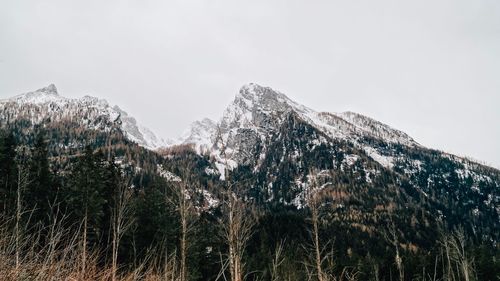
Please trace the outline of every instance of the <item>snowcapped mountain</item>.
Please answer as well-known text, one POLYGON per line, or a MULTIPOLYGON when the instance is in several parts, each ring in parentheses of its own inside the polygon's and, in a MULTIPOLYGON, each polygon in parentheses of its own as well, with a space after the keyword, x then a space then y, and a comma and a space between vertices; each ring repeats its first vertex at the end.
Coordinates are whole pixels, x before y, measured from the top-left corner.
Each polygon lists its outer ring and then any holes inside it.
POLYGON ((175 143, 176 144, 194 144, 197 151, 200 153, 203 151, 212 147, 213 139, 216 133, 217 127, 217 123, 209 118, 205 118, 204 120, 198 121, 193 122, 189 127, 175 143))
MULTIPOLYGON (((498 170, 475 163, 466 159, 423 147, 405 133, 373 119, 353 112, 334 113, 317 111, 297 103, 278 91, 255 84, 249 84, 243 86, 217 123, 207 119, 194 124, 175 144, 194 144, 198 152, 209 153, 223 179, 226 166, 240 177, 250 178, 253 183, 251 195, 265 202, 275 201, 290 205, 303 206, 313 177, 323 178, 322 189, 343 182, 362 186, 384 194, 389 186, 405 186, 390 192, 407 192, 413 199, 432 196, 438 205, 451 194, 455 194, 455 199, 464 204, 464 208, 472 213, 483 212, 485 217, 494 218, 500 216, 500 174, 498 170)), ((370 200, 365 192, 350 190, 358 197, 370 200)), ((393 199, 399 201, 403 207, 404 198, 393 199)))
POLYGON ((75 122, 84 128, 105 131, 107 132, 116 127, 120 128, 125 134, 128 139, 144 147, 151 149, 155 149, 172 144, 158 137, 148 129, 140 124, 131 116, 117 106, 112 107, 106 100, 89 96, 85 96, 81 98, 68 98, 60 96, 55 85, 52 84, 47 87, 6 99, 0 100, 0 120, 7 123, 11 120, 25 119, 30 121, 33 125, 40 124, 48 119, 52 122, 67 121, 75 122))
POLYGON ((288 115, 294 114, 332 139, 339 139, 352 142, 372 155, 377 161, 386 166, 391 166, 391 159, 384 157, 378 149, 365 144, 363 140, 367 138, 373 138, 389 143, 394 143, 412 147, 420 145, 406 134, 389 126, 365 116, 351 112, 336 113, 318 112, 297 103, 281 93, 270 88, 251 83, 242 87, 232 103, 226 108, 220 121, 216 123, 208 119, 193 123, 192 127, 176 143, 192 143, 199 149, 208 150, 219 159, 223 150, 233 167, 239 164, 246 164, 255 163, 255 148, 266 141, 273 133, 277 132, 288 115))
POLYGON ((38 124, 48 130, 49 149, 56 165, 62 170, 68 166, 66 160, 79 154, 85 141, 92 140, 95 149, 115 157, 122 167, 137 175, 137 185, 147 184, 149 178, 156 175, 172 182, 187 178, 198 182, 192 186, 202 186, 199 198, 209 207, 225 185, 219 179, 230 179, 239 184, 240 195, 266 207, 279 205, 288 208, 303 208, 311 191, 321 193, 331 212, 329 220, 345 227, 373 231, 379 227, 381 221, 388 221, 398 217, 400 225, 416 227, 418 231, 407 232, 409 241, 425 241, 425 237, 411 236, 415 233, 433 233, 439 223, 446 221, 452 224, 457 222, 493 241, 500 241, 500 171, 466 159, 421 146, 407 134, 366 116, 352 112, 334 113, 317 111, 297 103, 278 91, 255 84, 244 85, 217 122, 207 119, 195 122, 175 141, 163 141, 118 107, 109 105, 105 100, 87 96, 76 99, 61 97, 53 85, 28 93, 0 101, 0 127, 6 127, 14 132, 21 143, 33 144, 32 128, 38 124), (134 143, 152 149, 163 147, 171 148, 156 152, 139 148, 134 143), (192 144, 195 148, 194 153, 188 146, 172 147, 180 144, 192 144), (226 175, 228 165, 230 175, 226 175))

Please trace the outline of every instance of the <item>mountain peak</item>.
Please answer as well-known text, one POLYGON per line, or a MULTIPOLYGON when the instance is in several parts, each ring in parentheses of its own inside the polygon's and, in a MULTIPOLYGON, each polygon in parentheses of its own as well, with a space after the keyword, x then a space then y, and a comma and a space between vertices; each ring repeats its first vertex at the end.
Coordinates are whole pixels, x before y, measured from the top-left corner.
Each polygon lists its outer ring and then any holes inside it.
POLYGON ((26 103, 39 104, 55 102, 62 102, 67 99, 59 95, 56 87, 53 83, 47 86, 39 89, 35 91, 25 93, 9 98, 1 100, 1 102, 7 102, 26 103))
POLYGON ((253 99, 251 100, 259 99, 265 97, 276 97, 284 94, 282 94, 276 91, 269 87, 262 86, 258 84, 254 83, 250 83, 246 84, 241 87, 237 97, 242 97, 248 99, 253 99))
POLYGON ((191 126, 179 139, 178 143, 187 143, 194 144, 198 151, 205 149, 210 150, 217 159, 222 159, 219 154, 222 150, 221 142, 222 140, 226 156, 235 163, 247 165, 257 163, 259 158, 255 156, 257 152, 255 148, 266 144, 269 140, 269 136, 278 132, 288 116, 292 113, 309 126, 324 134, 323 142, 327 143, 331 140, 340 140, 349 142, 361 149, 366 150, 369 155, 383 165, 390 166, 392 158, 384 157, 382 152, 373 148, 365 141, 366 137, 373 138, 389 143, 397 143, 413 147, 419 144, 403 132, 368 117, 352 112, 337 113, 319 112, 296 102, 277 90, 254 83, 249 83, 242 86, 234 99, 225 110, 221 119, 217 123, 210 120, 206 120, 194 122, 191 126))
MULTIPOLYGON (((56 87, 53 83, 46 87, 9 98, 0 100, 0 113, 8 112, 7 115, 13 118, 24 118, 29 117, 32 124, 38 124, 46 120, 51 120, 51 122, 59 122, 65 120, 71 120, 80 125, 90 129, 99 130, 110 131, 112 127, 118 125, 122 130, 128 139, 140 145, 149 149, 156 149, 170 144, 170 143, 158 137, 150 130, 137 122, 135 118, 129 115, 117 106, 113 107, 104 99, 87 95, 80 98, 69 98, 59 95, 56 87)), ((3 118, 0 114, 0 122, 3 118)))
POLYGON ((240 92, 245 91, 249 91, 253 90, 257 88, 264 88, 264 87, 252 82, 245 84, 240 88, 240 92))
POLYGON ((211 129, 215 129, 217 126, 217 122, 216 122, 209 118, 205 118, 200 121, 199 122, 200 125, 206 128, 211 129))
POLYGON ((42 93, 54 95, 58 95, 58 92, 56 86, 53 84, 51 84, 43 88, 37 90, 34 92, 41 93, 42 93))
MULTIPOLYGON (((235 99, 229 109, 229 111, 234 111, 236 107, 238 111, 242 111, 250 113, 253 115, 258 112, 267 114, 287 111, 293 108, 302 111, 303 107, 292 100, 282 93, 271 88, 254 83, 250 83, 242 86, 235 99)), ((232 113, 227 111, 226 111, 226 113, 232 113)))

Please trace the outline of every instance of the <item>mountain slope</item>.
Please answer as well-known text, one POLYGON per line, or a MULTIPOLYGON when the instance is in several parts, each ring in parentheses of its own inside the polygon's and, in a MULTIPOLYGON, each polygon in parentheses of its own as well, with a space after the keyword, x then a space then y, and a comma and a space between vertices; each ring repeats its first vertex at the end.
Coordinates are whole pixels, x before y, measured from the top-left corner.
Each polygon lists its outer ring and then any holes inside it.
POLYGON ((155 149, 169 145, 170 143, 158 137, 147 128, 137 123, 136 119, 126 113, 117 106, 111 107, 106 100, 88 96, 76 99, 67 98, 59 95, 55 86, 52 84, 44 88, 8 99, 0 100, 0 121, 8 123, 12 120, 16 120, 23 119, 29 121, 34 125, 40 124, 47 120, 54 122, 73 122, 85 128, 99 130, 107 132, 114 127, 120 128, 126 135, 128 139, 144 147, 151 149, 155 149))
POLYGON ((404 145, 410 147, 416 147, 420 145, 406 134, 365 116, 351 112, 335 113, 317 112, 307 107, 294 102, 283 94, 268 87, 263 87, 256 84, 249 84, 242 87, 232 103, 226 108, 220 121, 216 124, 212 124, 197 134, 206 138, 194 138, 188 137, 182 138, 177 143, 192 143, 199 147, 203 147, 211 151, 220 160, 221 147, 224 143, 224 152, 233 165, 255 163, 257 159, 250 156, 257 145, 266 141, 269 135, 277 131, 286 116, 291 112, 296 113, 299 118, 326 134, 329 138, 344 140, 354 143, 366 150, 375 160, 385 166, 392 166, 393 159, 376 148, 363 141, 368 138, 381 140, 387 143, 404 145))
MULTIPOLYGON (((246 194, 261 204, 279 204, 301 208, 307 205, 307 196, 313 190, 319 190, 327 200, 332 202, 332 216, 349 225, 355 225, 367 231, 374 231, 378 221, 388 221, 397 214, 401 217, 401 228, 412 218, 414 227, 420 228, 418 233, 432 233, 438 222, 462 225, 472 232, 476 232, 496 241, 500 240, 500 174, 498 170, 475 163, 466 159, 423 147, 405 133, 365 116, 351 112, 337 113, 317 112, 293 101, 280 92, 253 83, 242 87, 217 124, 198 128, 197 135, 206 138, 186 138, 180 142, 192 143, 211 155, 224 178, 225 161, 233 171, 232 177, 250 184, 246 194)), ((424 242, 424 238, 408 235, 407 240, 424 242)))

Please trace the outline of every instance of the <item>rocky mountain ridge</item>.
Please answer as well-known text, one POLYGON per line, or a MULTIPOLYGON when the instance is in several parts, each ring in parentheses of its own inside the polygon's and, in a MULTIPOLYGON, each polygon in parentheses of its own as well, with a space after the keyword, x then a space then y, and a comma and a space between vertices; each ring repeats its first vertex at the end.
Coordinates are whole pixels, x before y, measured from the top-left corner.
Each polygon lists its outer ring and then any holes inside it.
POLYGON ((112 106, 105 100, 90 96, 85 96, 81 98, 68 98, 60 96, 55 85, 52 84, 48 86, 35 91, 22 94, 11 98, 0 100, 0 121, 7 123, 11 120, 25 119, 30 121, 34 125, 42 123, 48 120, 52 122, 65 121, 75 122, 88 129, 92 129, 104 131, 109 131, 115 126, 121 128, 130 140, 148 149, 155 149, 169 145, 170 143, 161 138, 157 137, 152 131, 138 123, 134 117, 130 116, 124 111, 117 106, 112 106))

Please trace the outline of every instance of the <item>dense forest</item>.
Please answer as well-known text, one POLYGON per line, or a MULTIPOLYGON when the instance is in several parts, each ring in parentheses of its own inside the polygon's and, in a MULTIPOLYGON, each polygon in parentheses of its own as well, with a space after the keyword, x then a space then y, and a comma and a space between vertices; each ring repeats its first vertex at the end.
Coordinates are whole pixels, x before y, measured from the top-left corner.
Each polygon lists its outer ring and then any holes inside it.
MULTIPOLYGON (((417 208, 390 212, 391 201, 380 207, 388 211, 368 217, 376 229, 345 223, 349 218, 342 218, 342 207, 330 196, 333 191, 342 198, 343 188, 358 188, 367 201, 377 195, 361 183, 338 176, 338 188, 334 191, 315 188, 306 196, 307 205, 302 208, 277 201, 256 200, 259 196, 252 196, 252 183, 244 166, 231 172, 227 167, 225 180, 199 172, 210 162, 209 156, 200 156, 188 148, 171 149, 166 157, 153 153, 141 160, 144 167, 161 163, 179 178, 164 177, 145 168, 139 170, 124 166, 118 159, 121 155, 134 153, 134 146, 117 142, 111 152, 109 139, 103 139, 101 144, 92 143, 72 152, 70 157, 56 157, 49 141, 50 133, 39 128, 22 138, 15 131, 5 130, 0 132, 0 276, 5 280, 246 280, 500 280, 500 253, 497 241, 484 239, 471 228, 458 222, 449 223, 445 220, 436 220, 417 208), (216 197, 209 200, 206 195, 208 191, 216 197)), ((286 177, 291 165, 270 162, 268 167, 280 167, 275 177, 286 177)), ((357 211, 346 215, 364 217, 363 206, 370 203, 359 200, 351 203, 357 211)), ((389 174, 377 183, 388 187, 397 183, 389 174)), ((313 186, 322 184, 321 179, 312 179, 313 186)), ((321 151, 310 158, 321 159, 321 151)), ((387 188, 387 192, 398 193, 396 189, 387 188)), ((282 180, 281 189, 285 188, 286 180, 282 180)), ((279 146, 273 152, 279 153, 279 146)))

